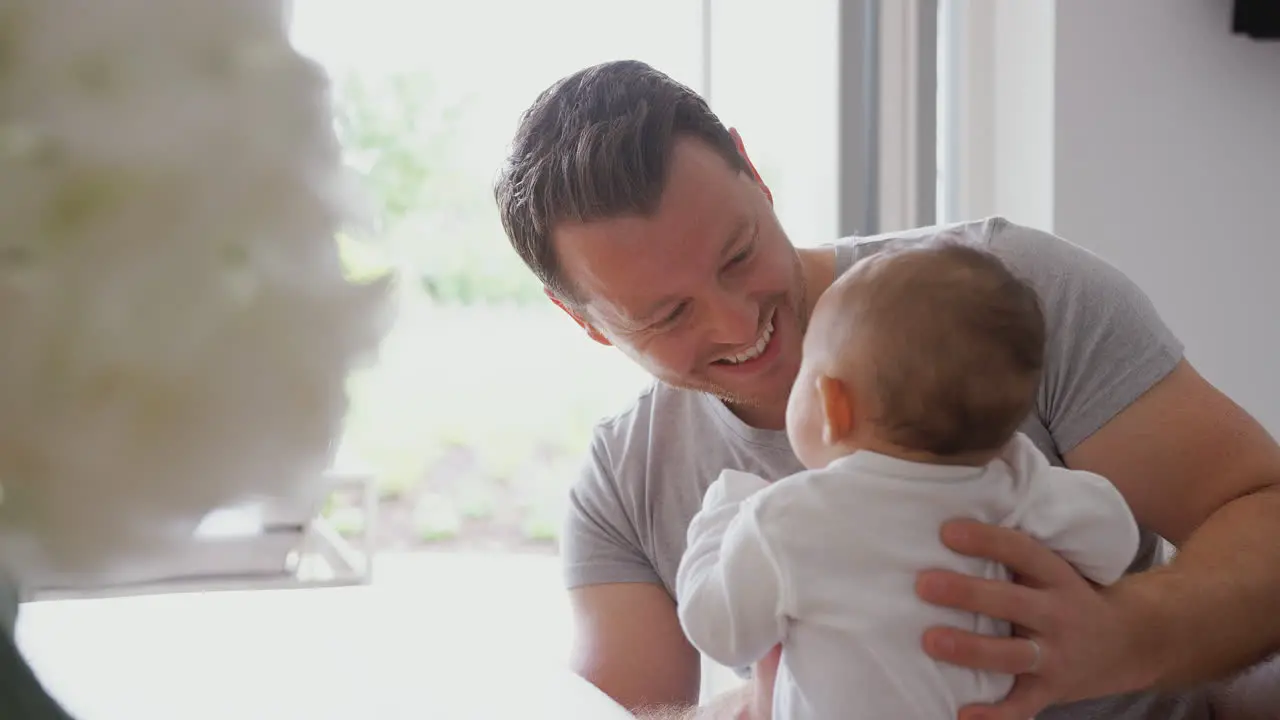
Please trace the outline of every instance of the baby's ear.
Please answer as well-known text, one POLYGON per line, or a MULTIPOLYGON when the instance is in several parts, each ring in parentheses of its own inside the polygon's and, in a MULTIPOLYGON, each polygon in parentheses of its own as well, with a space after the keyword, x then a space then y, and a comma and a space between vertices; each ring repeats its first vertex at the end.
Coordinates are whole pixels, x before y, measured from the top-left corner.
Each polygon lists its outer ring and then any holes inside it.
POLYGON ((816 381, 816 386, 821 405, 823 417, 823 443, 829 446, 839 444, 852 434, 854 425, 853 408, 854 399, 848 386, 840 380, 821 374, 816 381))

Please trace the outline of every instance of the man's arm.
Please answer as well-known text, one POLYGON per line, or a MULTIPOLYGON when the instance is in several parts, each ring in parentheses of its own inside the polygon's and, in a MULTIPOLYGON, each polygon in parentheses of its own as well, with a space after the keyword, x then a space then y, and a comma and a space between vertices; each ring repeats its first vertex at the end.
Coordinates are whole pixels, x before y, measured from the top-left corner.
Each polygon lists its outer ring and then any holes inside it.
POLYGON ((575 631, 571 657, 571 668, 632 712, 644 708, 692 707, 698 703, 700 679, 700 656, 685 637, 679 625, 674 602, 661 586, 645 583, 617 583, 582 587, 569 591, 575 631))
POLYGON ((1280 650, 1280 504, 1280 447, 1245 410, 1214 388, 1185 361, 1152 390, 1065 457, 1067 464, 1110 477, 1126 498, 1141 523, 1180 547, 1170 565, 1128 578, 1116 586, 1112 600, 1133 623, 1133 663, 1142 667, 1139 677, 1156 687, 1175 687, 1221 679, 1280 650))
POLYGON ((618 583, 583 587, 570 591, 575 630, 571 661, 572 669, 643 720, 737 720, 748 702, 750 687, 745 687, 727 693, 706 706, 699 708, 700 662, 698 653, 686 639, 679 625, 674 602, 661 586, 645 583, 618 583))
MULTIPOLYGON (((616 480, 606 440, 597 433, 569 496, 569 507, 561 537, 561 559, 565 566, 574 630, 571 659, 572 669, 630 711, 647 720, 734 720, 767 717, 746 715, 748 706, 768 707, 769 686, 752 682, 743 690, 726 693, 701 709, 697 707, 700 691, 700 657, 680 628, 676 606, 643 548, 636 519, 644 513, 629 505, 629 486, 616 480)), ((777 660, 776 653, 758 665, 753 676, 771 678, 777 660)))

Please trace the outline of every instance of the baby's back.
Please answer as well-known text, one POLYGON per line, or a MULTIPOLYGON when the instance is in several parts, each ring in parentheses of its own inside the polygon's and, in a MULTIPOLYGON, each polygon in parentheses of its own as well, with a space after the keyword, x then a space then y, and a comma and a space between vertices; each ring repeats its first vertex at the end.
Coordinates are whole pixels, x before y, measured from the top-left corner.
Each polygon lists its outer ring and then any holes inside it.
POLYGON ((959 556, 940 542, 939 527, 950 518, 965 517, 1001 525, 1012 517, 1025 488, 999 460, 983 468, 920 465, 862 451, 821 471, 804 473, 774 483, 760 499, 760 524, 793 597, 786 600, 790 622, 775 694, 775 717, 817 719, 854 717, 935 720, 954 718, 961 705, 1002 698, 1013 684, 1011 676, 981 673, 935 662, 922 651, 921 637, 928 626, 947 625, 987 634, 1008 634, 1008 625, 984 617, 930 605, 917 598, 914 588, 918 571, 932 567, 974 576, 1005 580, 1006 569, 990 561, 959 556))

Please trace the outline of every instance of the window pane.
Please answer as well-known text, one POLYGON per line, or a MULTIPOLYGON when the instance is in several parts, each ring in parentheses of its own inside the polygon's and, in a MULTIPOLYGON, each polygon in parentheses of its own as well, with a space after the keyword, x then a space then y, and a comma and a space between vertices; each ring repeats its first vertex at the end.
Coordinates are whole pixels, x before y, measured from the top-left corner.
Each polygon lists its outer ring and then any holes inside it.
POLYGON ((935 196, 937 222, 942 224, 961 220, 956 210, 953 194, 954 190, 951 175, 954 171, 955 100, 953 96, 955 85, 955 55, 956 50, 954 33, 955 11, 953 0, 938 0, 937 40, 937 79, 935 127, 936 137, 936 183, 935 196))
POLYGON ((838 159, 837 124, 838 55, 837 48, 838 13, 837 0, 804 0, 784 4, 774 0, 713 0, 712 12, 710 100, 723 122, 738 128, 752 161, 773 193, 779 220, 796 246, 812 246, 834 240, 837 232, 838 159))

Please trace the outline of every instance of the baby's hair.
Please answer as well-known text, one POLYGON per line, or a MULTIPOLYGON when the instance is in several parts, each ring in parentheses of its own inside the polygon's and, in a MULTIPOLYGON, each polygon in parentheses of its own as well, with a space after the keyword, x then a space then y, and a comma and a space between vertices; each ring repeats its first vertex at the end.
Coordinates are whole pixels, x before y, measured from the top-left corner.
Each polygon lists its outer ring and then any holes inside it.
POLYGON ((890 245, 856 266, 836 283, 838 308, 828 315, 847 328, 835 332, 856 344, 854 353, 864 368, 861 375, 869 392, 874 393, 875 423, 885 440, 900 446, 942 456, 995 450, 1006 444, 1033 409, 1044 363, 1045 321, 1037 294, 990 251, 956 236, 940 235, 922 242, 890 245))

